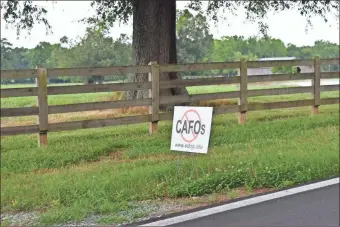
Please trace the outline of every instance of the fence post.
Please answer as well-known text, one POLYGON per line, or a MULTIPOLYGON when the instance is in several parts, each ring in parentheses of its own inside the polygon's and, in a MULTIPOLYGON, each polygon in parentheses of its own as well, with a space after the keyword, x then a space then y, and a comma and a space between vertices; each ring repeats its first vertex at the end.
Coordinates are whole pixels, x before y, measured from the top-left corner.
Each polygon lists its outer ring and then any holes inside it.
POLYGON ((38 143, 39 147, 42 147, 47 145, 47 141, 48 121, 48 114, 47 83, 47 70, 41 67, 37 66, 36 68, 37 72, 36 84, 38 88, 38 93, 36 101, 37 105, 39 109, 39 114, 37 118, 37 122, 39 125, 39 130, 38 143))
POLYGON ((149 112, 152 116, 151 123, 150 121, 149 128, 149 132, 152 133, 156 132, 158 128, 159 114, 160 99, 159 94, 159 82, 160 74, 159 67, 156 61, 153 61, 148 64, 151 66, 151 71, 149 74, 149 81, 151 81, 151 89, 149 89, 149 98, 151 98, 151 106, 149 106, 149 112))
POLYGON ((317 55, 315 58, 314 56, 314 77, 312 81, 313 90, 313 94, 312 94, 314 101, 312 108, 312 114, 315 115, 319 113, 319 109, 318 108, 320 105, 320 82, 321 66, 320 59, 317 55))
POLYGON ((246 114, 248 109, 247 90, 247 63, 245 59, 243 57, 240 62, 240 97, 238 101, 238 105, 240 105, 240 110, 238 118, 238 123, 240 124, 244 124, 246 120, 246 114))

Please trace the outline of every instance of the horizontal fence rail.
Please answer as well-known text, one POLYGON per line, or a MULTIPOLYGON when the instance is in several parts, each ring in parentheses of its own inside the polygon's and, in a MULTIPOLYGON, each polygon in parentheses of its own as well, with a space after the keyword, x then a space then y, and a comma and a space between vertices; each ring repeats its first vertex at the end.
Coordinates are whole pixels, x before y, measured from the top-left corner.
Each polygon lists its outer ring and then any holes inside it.
POLYGON ((19 135, 24 134, 31 134, 38 133, 39 131, 39 125, 26 125, 28 126, 23 126, 5 127, 1 127, 1 136, 19 135))
POLYGON ((340 74, 340 72, 321 72, 321 78, 323 79, 334 78, 338 78, 340 74))
POLYGON ((77 112, 86 111, 101 110, 118 108, 131 107, 142 106, 146 106, 151 105, 151 99, 140 99, 138 100, 119 100, 115 101, 95 102, 85 103, 75 104, 57 105, 49 106, 49 110, 48 113, 51 114, 64 113, 77 112))
POLYGON ((205 85, 203 86, 212 85, 232 84, 238 83, 240 82, 240 78, 238 77, 229 77, 225 78, 205 78, 204 80, 200 79, 196 79, 180 80, 182 79, 167 81, 160 81, 160 88, 164 88, 162 89, 168 88, 179 87, 196 86, 200 86, 205 85))
POLYGON ((38 88, 36 87, 29 87, 25 88, 15 88, 1 89, 1 98, 16 97, 34 96, 38 96, 37 95, 38 88))
POLYGON ((1 79, 14 79, 31 78, 35 78, 36 76, 36 70, 32 69, 27 69, 29 70, 1 70, 1 79))
POLYGON ((96 84, 84 85, 62 86, 63 87, 59 86, 48 87, 48 94, 51 95, 68 94, 89 93, 105 92, 114 91, 138 90, 149 89, 151 88, 151 83, 149 82, 136 82, 132 83, 124 83, 102 84, 96 84))
POLYGON ((1 108, 1 117, 10 117, 27 116, 38 115, 39 113, 39 108, 37 107, 19 107, 17 108, 1 108))
POLYGON ((340 58, 333 58, 331 59, 320 59, 320 63, 323 65, 339 65, 340 59, 340 58))
POLYGON ((203 63, 183 64, 176 64, 160 65, 160 72, 183 72, 200 71, 207 70, 226 69, 234 69, 239 68, 239 63, 237 62, 223 62, 219 63, 203 63))
POLYGON ((1 136, 39 133, 39 146, 47 145, 47 133, 83 129, 132 124, 149 123, 149 129, 151 133, 155 132, 159 121, 172 120, 173 112, 160 112, 160 105, 193 104, 203 101, 230 99, 238 100, 238 104, 214 107, 213 115, 217 115, 229 113, 239 113, 239 124, 245 123, 246 112, 253 111, 311 106, 314 114, 318 114, 318 106, 323 105, 339 104, 339 97, 329 98, 320 98, 320 92, 339 90, 339 84, 331 85, 321 85, 321 79, 339 78, 339 72, 320 72, 322 65, 339 65, 339 58, 331 59, 321 59, 317 57, 313 59, 297 60, 263 61, 247 61, 243 59, 239 62, 198 63, 192 64, 176 64, 158 65, 157 62, 152 62, 148 65, 130 66, 104 67, 91 68, 87 67, 81 68, 45 69, 40 68, 27 70, 1 70, 1 79, 11 79, 36 78, 37 87, 11 88, 1 89, 1 98, 33 96, 37 98, 37 105, 32 107, 1 108, 1 117, 37 116, 37 124, 33 125, 9 127, 1 127, 1 136), (134 90, 149 91, 149 98, 94 102, 58 105, 48 105, 48 96, 55 95, 124 91, 132 91, 134 90), (148 74, 149 80, 144 82, 134 82, 103 84, 72 85, 62 86, 47 86, 47 78, 62 76, 81 76, 130 74, 132 73, 143 73, 148 74), (88 120, 53 123, 48 123, 48 115, 53 114, 59 114, 77 112, 106 110, 127 107, 149 107, 149 113, 141 115, 88 120), (191 79, 162 80, 161 73, 172 72, 184 72, 210 70, 218 69, 239 69, 240 76, 191 79), (239 90, 235 91, 173 96, 164 96, 160 95, 162 89, 181 88, 193 86, 223 85, 234 84, 239 85, 239 90), (247 68, 294 66, 310 65, 314 69, 312 73, 255 75, 251 76, 247 75, 247 68), (310 93, 312 99, 263 103, 249 102, 249 97, 284 95, 306 93, 310 93), (312 86, 287 87, 253 90, 248 88, 248 84, 265 82, 286 81, 300 81, 310 81, 312 86))
POLYGON ((75 68, 65 68, 49 69, 49 77, 68 76, 81 76, 86 77, 84 76, 100 75, 104 76, 107 75, 116 75, 132 73, 149 73, 150 71, 150 66, 144 66, 138 65, 140 66, 127 66, 105 67, 99 67, 95 68, 91 67, 75 68))
POLYGON ((247 67, 250 68, 269 67, 282 67, 286 66, 290 67, 306 65, 313 65, 313 60, 308 59, 306 60, 280 60, 262 61, 248 61, 247 63, 247 67))

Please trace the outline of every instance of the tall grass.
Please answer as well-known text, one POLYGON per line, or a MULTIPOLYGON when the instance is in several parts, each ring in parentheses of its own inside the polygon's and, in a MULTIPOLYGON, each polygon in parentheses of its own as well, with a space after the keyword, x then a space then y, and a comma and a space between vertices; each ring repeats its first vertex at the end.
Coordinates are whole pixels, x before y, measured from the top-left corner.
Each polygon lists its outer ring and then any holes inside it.
POLYGON ((225 115, 214 118, 209 151, 207 155, 199 155, 169 151, 171 126, 168 122, 161 123, 159 133, 152 135, 148 134, 145 124, 96 129, 83 130, 61 133, 50 133, 49 138, 49 146, 44 149, 36 149, 36 136, 4 137, 1 142, 1 211, 42 210, 41 222, 46 224, 62 222, 70 220, 80 220, 91 214, 102 214, 115 213, 125 209, 132 209, 131 202, 149 199, 197 196, 244 186, 253 188, 270 187, 275 188, 339 175, 339 108, 335 105, 321 107, 321 115, 310 117, 310 108, 298 108, 291 110, 253 112, 249 117, 247 124, 242 126, 238 125, 234 115, 225 115))
MULTIPOLYGON (((237 125, 235 113, 214 117, 208 155, 202 155, 170 151, 171 122, 160 122, 158 133, 151 135, 147 132, 147 124, 80 130, 56 133, 49 133, 49 144, 47 148, 37 148, 37 135, 25 135, 1 138, 1 212, 41 211, 40 224, 62 223, 72 220, 81 220, 92 214, 116 214, 124 210, 134 209, 138 201, 171 198, 197 196, 224 191, 240 187, 255 188, 276 188, 339 175, 339 105, 320 106, 320 115, 311 117, 309 107, 248 112, 246 125, 237 125)), ((114 117, 124 114, 138 114, 146 111, 145 107, 110 111, 93 111, 89 113, 77 113, 65 115, 51 115, 49 120, 53 122, 84 119, 114 117)), ((49 105, 120 99, 120 93, 107 93, 49 96, 49 105)), ((292 95, 249 98, 249 102, 262 102, 307 99, 311 98, 311 94, 296 94, 292 95)), ((35 103, 34 97, 1 99, 2 107, 31 106, 35 103)), ((190 94, 231 91, 238 88, 230 86, 210 86, 201 88, 193 87, 189 88, 190 94)), ((14 120, 19 120, 21 124, 27 124, 35 121, 35 117, 1 118, 1 125, 13 125, 14 120)), ((201 105, 218 106, 238 103, 236 99, 202 102, 201 105)), ((321 97, 338 97, 338 92, 323 92, 321 97)), ((135 216, 145 215, 139 213, 135 216)))

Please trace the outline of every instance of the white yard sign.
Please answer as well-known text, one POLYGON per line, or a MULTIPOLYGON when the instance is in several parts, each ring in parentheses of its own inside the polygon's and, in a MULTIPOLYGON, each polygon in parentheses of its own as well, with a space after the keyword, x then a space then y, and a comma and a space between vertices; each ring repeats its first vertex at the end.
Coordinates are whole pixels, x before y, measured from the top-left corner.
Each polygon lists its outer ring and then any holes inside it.
POLYGON ((175 106, 173 120, 172 131, 171 146, 171 150, 177 151, 181 151, 197 153, 207 153, 208 149, 211 127, 213 107, 201 107, 179 106, 175 106))

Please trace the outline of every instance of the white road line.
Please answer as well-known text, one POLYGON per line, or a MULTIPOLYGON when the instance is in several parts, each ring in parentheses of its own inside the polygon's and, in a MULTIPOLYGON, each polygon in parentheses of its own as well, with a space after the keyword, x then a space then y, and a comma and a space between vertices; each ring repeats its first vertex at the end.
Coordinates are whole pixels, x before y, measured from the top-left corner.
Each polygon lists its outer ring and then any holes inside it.
POLYGON ((170 218, 149 223, 141 225, 139 226, 166 226, 183 222, 215 214, 251 205, 271 200, 280 198, 299 193, 321 188, 328 186, 334 185, 339 183, 339 178, 332 179, 307 185, 302 186, 281 191, 264 195, 243 200, 223 205, 202 210, 195 212, 182 215, 170 218))

